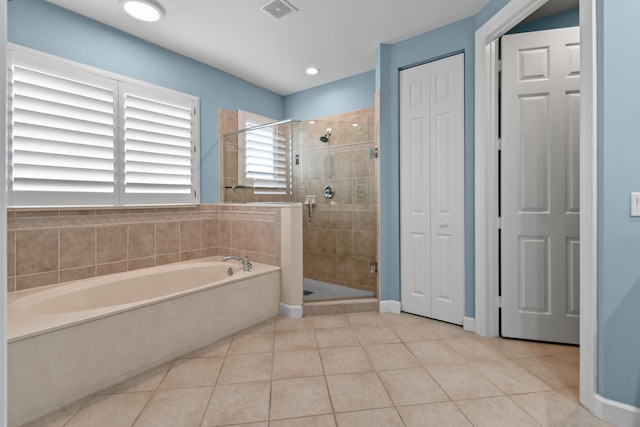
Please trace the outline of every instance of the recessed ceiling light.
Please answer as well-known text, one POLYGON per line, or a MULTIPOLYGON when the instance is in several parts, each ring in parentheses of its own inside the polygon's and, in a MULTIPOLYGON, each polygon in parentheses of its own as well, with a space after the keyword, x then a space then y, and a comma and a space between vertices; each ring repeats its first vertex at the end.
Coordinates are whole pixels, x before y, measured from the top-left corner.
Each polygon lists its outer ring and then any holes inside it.
POLYGON ((310 66, 306 69, 306 73, 309 75, 317 75, 319 72, 320 71, 318 67, 314 66, 310 66))
POLYGON ((153 0, 121 0, 121 3, 125 11, 130 15, 137 19, 148 22, 156 22, 164 16, 164 9, 160 4, 153 0))

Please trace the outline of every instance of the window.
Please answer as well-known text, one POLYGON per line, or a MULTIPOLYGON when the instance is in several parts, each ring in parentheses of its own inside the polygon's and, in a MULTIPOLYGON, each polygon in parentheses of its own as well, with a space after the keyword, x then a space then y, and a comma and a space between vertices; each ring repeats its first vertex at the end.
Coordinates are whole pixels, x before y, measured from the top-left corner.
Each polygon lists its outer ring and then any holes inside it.
POLYGON ((240 134, 238 151, 239 166, 239 184, 254 187, 254 194, 287 194, 287 140, 286 132, 281 132, 277 125, 260 127, 262 125, 275 122, 275 120, 238 110, 238 119, 240 127, 249 130, 240 134))
POLYGON ((113 206, 187 204, 198 203, 199 175, 199 123, 197 115, 198 98, 136 81, 19 47, 12 46, 9 51, 10 80, 9 99, 9 205, 28 207, 59 206, 113 206))

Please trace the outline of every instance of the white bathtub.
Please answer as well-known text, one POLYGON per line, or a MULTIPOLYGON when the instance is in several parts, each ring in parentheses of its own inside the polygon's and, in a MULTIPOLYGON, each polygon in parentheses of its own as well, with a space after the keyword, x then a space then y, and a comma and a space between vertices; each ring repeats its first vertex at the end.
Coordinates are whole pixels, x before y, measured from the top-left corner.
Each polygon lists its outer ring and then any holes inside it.
POLYGON ((12 293, 8 297, 8 392, 9 426, 17 426, 146 370, 204 346, 278 314, 280 298, 280 268, 254 262, 252 272, 244 272, 237 261, 222 262, 220 257, 205 259, 150 268, 12 293), (233 269, 234 275, 228 276, 229 268, 233 269))

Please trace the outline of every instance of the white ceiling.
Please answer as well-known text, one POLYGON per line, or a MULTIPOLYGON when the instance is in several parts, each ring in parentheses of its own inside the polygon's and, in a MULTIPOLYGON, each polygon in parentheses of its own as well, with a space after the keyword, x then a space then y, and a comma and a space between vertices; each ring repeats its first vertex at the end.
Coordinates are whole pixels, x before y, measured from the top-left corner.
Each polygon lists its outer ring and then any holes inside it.
POLYGON ((120 6, 119 0, 49 0, 47 1, 163 47, 212 66, 279 94, 286 95, 374 69, 376 49, 380 43, 394 43, 476 14, 489 0, 289 0, 299 10, 277 20, 260 9, 268 0, 159 0, 166 12, 164 19, 155 23, 145 23, 129 17, 120 6), (308 65, 317 65, 321 70, 320 74, 311 78, 304 72, 308 65))
MULTIPOLYGON (((160 22, 148 23, 138 21, 127 15, 120 5, 120 0, 46 0, 52 3, 229 73, 281 95, 287 95, 374 69, 376 47, 382 43, 395 43, 476 14, 487 4, 488 0, 288 0, 297 10, 277 20, 262 10, 268 0, 159 0, 167 14, 160 22), (305 69, 310 65, 318 66, 322 71, 316 76, 306 76, 305 69)), ((551 0, 534 15, 536 19, 576 7, 579 0, 551 0)))

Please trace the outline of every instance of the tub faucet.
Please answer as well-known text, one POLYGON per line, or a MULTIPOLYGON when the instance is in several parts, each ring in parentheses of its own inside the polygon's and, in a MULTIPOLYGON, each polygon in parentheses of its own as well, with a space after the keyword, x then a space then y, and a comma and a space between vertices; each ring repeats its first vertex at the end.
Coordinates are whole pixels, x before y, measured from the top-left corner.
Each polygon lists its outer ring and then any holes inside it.
POLYGON ((237 256, 227 256, 223 258, 223 262, 231 259, 239 261, 243 266, 243 271, 247 272, 251 270, 252 266, 251 262, 249 260, 247 256, 243 259, 237 256))

